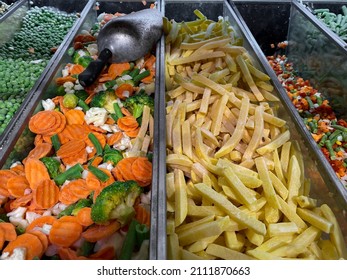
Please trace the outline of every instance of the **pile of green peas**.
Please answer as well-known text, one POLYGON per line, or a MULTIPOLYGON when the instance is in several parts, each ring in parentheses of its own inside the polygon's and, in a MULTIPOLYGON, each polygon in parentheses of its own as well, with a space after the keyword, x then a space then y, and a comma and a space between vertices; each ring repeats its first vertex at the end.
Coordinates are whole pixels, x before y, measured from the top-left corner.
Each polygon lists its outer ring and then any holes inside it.
POLYGON ((21 27, 19 31, 15 33, 12 39, 0 46, 0 135, 3 133, 6 127, 24 100, 26 95, 34 85, 47 65, 54 53, 54 49, 59 47, 65 36, 71 28, 77 19, 77 14, 70 14, 48 7, 32 7, 23 18, 21 27))

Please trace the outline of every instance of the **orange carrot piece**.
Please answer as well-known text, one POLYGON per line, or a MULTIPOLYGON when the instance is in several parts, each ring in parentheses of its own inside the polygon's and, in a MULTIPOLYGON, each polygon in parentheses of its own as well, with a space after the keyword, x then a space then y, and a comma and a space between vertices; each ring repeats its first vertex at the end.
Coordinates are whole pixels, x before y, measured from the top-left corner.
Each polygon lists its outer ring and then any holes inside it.
POLYGON ((72 181, 67 185, 63 188, 69 188, 69 190, 71 193, 73 195, 79 198, 79 199, 88 197, 91 192, 87 187, 86 181, 83 179, 78 179, 73 181, 72 181))
POLYGON ((147 157, 137 157, 135 161, 132 164, 132 168, 131 166, 132 173, 139 184, 141 186, 149 186, 152 180, 152 163, 149 161, 147 157))
POLYGON ((78 152, 78 153, 73 156, 67 157, 63 157, 62 160, 65 165, 67 165, 72 166, 78 163, 82 164, 86 163, 88 159, 88 155, 86 149, 83 149, 78 152))
POLYGON ((81 65, 77 64, 72 65, 69 69, 70 75, 77 75, 83 72, 85 68, 81 65))
POLYGON ((116 88, 115 92, 116 96, 122 100, 124 100, 128 97, 132 95, 133 95, 134 89, 132 85, 127 83, 124 83, 122 84, 116 88))
POLYGON ((87 258, 83 256, 78 256, 76 251, 70 248, 62 247, 61 246, 58 250, 58 254, 61 260, 87 260, 87 258))
POLYGON ((3 230, 4 232, 4 239, 7 241, 12 241, 16 239, 17 235, 15 227, 12 223, 7 222, 3 222, 1 223, 0 224, 0 231, 3 230))
POLYGON ((71 76, 67 76, 63 77, 59 77, 55 79, 57 80, 55 80, 57 85, 62 85, 66 82, 70 82, 74 83, 77 79, 71 76))
MULTIPOLYGON (((136 159, 136 157, 131 157, 127 158, 124 158, 117 163, 116 167, 121 174, 124 180, 136 180, 136 179, 132 172, 132 164, 136 159)), ((121 179, 117 177, 118 181, 119 180, 121 179)), ((117 176, 117 173, 116 174, 117 176)))
POLYGON ((133 138, 137 137, 138 134, 140 130, 140 127, 137 128, 133 130, 127 131, 125 131, 125 134, 131 138, 133 138))
POLYGON ((5 232, 1 227, 0 230, 0 249, 1 251, 6 240, 5 239, 5 232))
POLYGON ((46 156, 51 152, 52 148, 52 144, 48 143, 43 143, 35 146, 35 148, 30 151, 28 155, 23 161, 24 164, 26 160, 30 158, 39 159, 46 156))
POLYGON ((4 248, 3 252, 8 252, 12 254, 14 249, 17 248, 24 247, 26 250, 26 260, 32 260, 36 257, 41 258, 44 252, 43 250, 43 246, 39 238, 36 236, 32 234, 28 233, 23 233, 25 234, 20 235, 14 240, 9 242, 7 246, 4 248))
POLYGON ((110 236, 120 229, 121 225, 118 221, 113 221, 106 225, 99 225, 95 224, 91 226, 82 233, 82 237, 89 242, 95 242, 104 238, 106 238, 110 236))
POLYGON ((21 176, 25 176, 24 167, 24 165, 20 164, 19 164, 15 165, 16 166, 10 168, 10 171, 12 171, 16 173, 16 174, 21 176))
POLYGON ((121 111, 124 116, 131 116, 132 115, 129 110, 127 110, 124 106, 123 108, 122 106, 121 111))
POLYGON ((154 55, 150 54, 148 58, 145 61, 143 67, 147 69, 152 69, 156 61, 156 57, 154 55))
POLYGON ((101 188, 101 183, 97 178, 95 175, 90 172, 88 172, 86 179, 86 185, 89 190, 94 190, 94 191, 101 188))
POLYGON ((41 228, 46 224, 48 225, 52 225, 57 219, 53 216, 42 216, 32 221, 26 229, 26 232, 31 232, 29 231, 35 230, 36 227, 41 228))
POLYGON ((93 160, 91 164, 92 166, 97 167, 103 160, 104 159, 100 156, 96 156, 93 160))
POLYGON ((87 226, 85 227, 91 226, 94 222, 91 217, 91 208, 89 207, 85 207, 81 209, 80 209, 77 214, 77 219, 78 223, 82 225, 83 226, 87 226))
POLYGON ((119 142, 123 137, 123 133, 121 132, 117 132, 113 134, 108 138, 107 139, 107 144, 111 146, 119 142))
POLYGON ((78 201, 79 199, 79 197, 78 197, 71 192, 70 188, 67 188, 66 186, 62 189, 60 189, 59 197, 59 201, 66 205, 69 205, 74 203, 78 201))
POLYGON ((135 212, 136 213, 134 218, 140 223, 143 224, 148 225, 146 226, 150 227, 150 212, 145 209, 142 205, 138 204, 139 205, 134 206, 135 212))
POLYGON ((88 125, 91 130, 95 132, 103 133, 107 133, 107 130, 101 128, 93 125, 91 124, 88 125))
POLYGON ((23 207, 28 205, 31 201, 33 197, 33 194, 31 193, 28 194, 21 197, 17 198, 10 203, 10 207, 12 211, 13 210, 19 207, 23 207))
POLYGON ((30 118, 29 123, 29 129, 34 133, 38 134, 42 134, 51 136, 60 132, 65 128, 66 124, 66 120, 65 116, 61 113, 57 111, 41 111, 36 114, 30 118))
POLYGON ((93 254, 91 254, 88 258, 88 259, 95 260, 111 260, 115 259, 115 251, 114 247, 110 246, 109 247, 105 247, 100 250, 97 252, 93 254))
POLYGON ((146 83, 144 84, 149 84, 153 82, 154 81, 155 71, 152 69, 150 69, 150 75, 142 79, 141 82, 146 83))
POLYGON ((127 62, 123 63, 114 63, 109 66, 108 70, 108 74, 111 78, 111 80, 113 80, 117 77, 119 76, 125 71, 130 69, 130 64, 127 62))
POLYGON ((16 198, 23 196, 26 189, 30 189, 30 186, 28 181, 25 176, 17 176, 9 179, 7 183, 7 189, 11 196, 15 197, 16 198))
POLYGON ((17 176, 17 175, 14 171, 8 170, 0 170, 0 188, 8 189, 7 188, 7 184, 9 179, 17 176))
POLYGON ((62 157, 69 157, 74 156, 82 150, 84 150, 86 145, 84 141, 82 140, 78 140, 74 139, 62 145, 58 151, 57 152, 57 156, 62 157))
POLYGON ((68 126, 69 125, 75 124, 79 124, 81 125, 85 123, 84 116, 85 118, 85 115, 83 111, 75 109, 71 109, 64 114, 66 118, 68 126))
POLYGON ((49 239, 52 244, 59 246, 65 247, 69 247, 79 239, 81 235, 82 231, 82 226, 75 220, 77 219, 68 219, 71 218, 76 218, 74 217, 69 216, 65 216, 53 222, 49 235, 49 239))
POLYGON ((110 125, 115 124, 115 123, 114 119, 110 118, 107 118, 106 122, 105 123, 110 125))
MULTIPOLYGON (((96 132, 92 132, 99 142, 103 148, 105 147, 106 143, 106 136, 102 133, 96 132)), ((90 139, 88 138, 86 138, 85 141, 87 146, 91 147, 95 147, 94 146, 90 139)))
POLYGON ((30 231, 29 233, 38 237, 41 242, 43 246, 43 251, 45 252, 47 249, 49 245, 48 236, 41 231, 37 230, 32 230, 34 231, 30 231))
POLYGON ((41 208, 46 209, 53 207, 58 201, 59 197, 59 193, 60 191, 58 187, 53 180, 48 179, 41 181, 36 188, 34 192, 34 200, 37 205, 41 208))
POLYGON ((46 167, 40 160, 36 159, 28 159, 25 164, 25 175, 29 183, 30 187, 30 188, 34 190, 37 185, 41 180, 50 179, 50 177, 46 167))

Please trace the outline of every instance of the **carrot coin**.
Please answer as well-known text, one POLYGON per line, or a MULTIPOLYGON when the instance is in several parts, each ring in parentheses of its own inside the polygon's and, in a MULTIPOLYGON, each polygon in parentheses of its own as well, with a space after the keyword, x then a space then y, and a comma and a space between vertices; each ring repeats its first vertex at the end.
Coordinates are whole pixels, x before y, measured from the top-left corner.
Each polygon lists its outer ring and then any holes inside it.
POLYGON ((49 245, 48 236, 41 231, 37 230, 32 230, 34 231, 27 232, 38 237, 41 242, 43 246, 43 251, 45 252, 47 249, 49 245))
POLYGON ((49 234, 49 239, 52 244, 59 246, 65 247, 69 247, 79 239, 81 235, 83 227, 78 223, 76 219, 62 219, 65 218, 76 218, 74 217, 63 217, 60 219, 56 220, 53 224, 49 234))
POLYGON ((38 228, 42 228, 45 224, 48 225, 52 225, 57 219, 53 216, 41 216, 30 223, 28 227, 26 228, 26 232, 28 232, 32 230, 35 230, 36 226, 38 228))
POLYGON ((39 159, 46 156, 51 152, 52 148, 52 144, 48 143, 43 143, 35 146, 35 148, 31 150, 26 158, 23 162, 24 164, 26 160, 30 158, 39 159))
POLYGON ((10 207, 12 211, 13 210, 19 207, 23 207, 26 206, 32 201, 33 195, 34 194, 30 193, 21 197, 17 198, 10 203, 10 207))
POLYGON ((81 150, 85 149, 86 145, 84 141, 82 140, 73 139, 66 143, 62 145, 58 151, 57 152, 57 156, 62 157, 71 157, 75 155, 81 151, 81 150))
POLYGON ((50 177, 46 167, 40 160, 36 159, 28 159, 25 164, 25 175, 29 183, 31 189, 34 189, 38 182, 42 181, 40 180, 50 179, 50 177))
POLYGON ((18 175, 23 176, 25 176, 24 167, 24 165, 20 164, 18 164, 14 166, 9 169, 14 172, 18 175))
POLYGON ((68 125, 77 124, 78 124, 82 125, 85 121, 84 119, 85 115, 83 111, 75 109, 73 109, 68 111, 63 115, 65 115, 67 122, 68 125))
POLYGON ((11 196, 15 197, 16 198, 23 196, 26 189, 30 189, 30 186, 28 181, 25 176, 17 176, 9 179, 7 183, 7 189, 11 196))
POLYGON ((12 241, 16 239, 17 235, 15 227, 12 223, 1 222, 3 223, 0 223, 0 230, 3 230, 4 232, 4 239, 7 241, 12 241))
POLYGON ((85 207, 81 209, 80 209, 77 214, 77 219, 78 223, 82 225, 87 227, 93 224, 94 222, 91 217, 91 208, 89 207, 85 207))
POLYGON ((53 180, 47 179, 39 182, 34 192, 34 200, 36 204, 40 207, 44 209, 47 209, 53 207, 58 201, 59 197, 59 193, 60 191, 58 187, 53 180))
POLYGON ((7 183, 9 179, 17 176, 17 175, 14 171, 8 170, 0 170, 0 188, 7 189, 7 183))
POLYGON ((107 138, 107 144, 111 146, 118 143, 123 137, 123 133, 121 132, 117 132, 111 135, 111 136, 107 138))
POLYGON ((90 242, 97 242, 97 241, 110 236, 120 229, 121 225, 118 221, 114 221, 106 225, 99 225, 95 224, 91 226, 82 233, 82 237, 86 240, 90 242))

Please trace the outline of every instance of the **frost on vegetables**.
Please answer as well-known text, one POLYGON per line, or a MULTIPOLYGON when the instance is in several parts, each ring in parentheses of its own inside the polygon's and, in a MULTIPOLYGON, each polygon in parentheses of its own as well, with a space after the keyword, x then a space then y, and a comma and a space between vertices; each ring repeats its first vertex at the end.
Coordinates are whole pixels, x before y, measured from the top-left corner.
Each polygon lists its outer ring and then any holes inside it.
MULTIPOLYGON (((94 85, 84 89, 78 82, 78 74, 84 70, 88 62, 97 57, 95 26, 90 33, 77 36, 69 52, 72 61, 63 68, 61 77, 56 78, 57 96, 42 101, 43 110, 32 116, 29 122, 29 129, 35 136, 34 147, 23 161, 14 163, 9 169, 0 171, 0 254, 2 259, 20 258, 27 259, 148 259, 150 217, 150 204, 152 173, 153 127, 155 56, 151 53, 141 59, 127 63, 108 65, 94 85)), ((107 14, 108 19, 115 15, 107 14)))
POLYGON ((164 21, 166 37, 166 52, 165 63, 167 104, 166 109, 167 157, 166 161, 167 229, 168 259, 346 259, 347 253, 341 230, 333 212, 327 204, 319 205, 318 201, 310 196, 310 179, 305 176, 305 165, 298 142, 292 139, 286 121, 276 116, 277 97, 273 94, 269 76, 259 70, 237 36, 228 20, 220 16, 216 22, 206 18, 200 11, 195 10, 196 20, 187 22, 164 21))

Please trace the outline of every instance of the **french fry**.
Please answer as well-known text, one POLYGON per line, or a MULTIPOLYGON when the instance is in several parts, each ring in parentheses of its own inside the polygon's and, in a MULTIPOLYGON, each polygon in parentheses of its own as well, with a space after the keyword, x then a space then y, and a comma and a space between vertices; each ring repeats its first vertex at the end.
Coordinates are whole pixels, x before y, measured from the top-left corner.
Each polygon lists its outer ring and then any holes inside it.
POLYGON ((288 205, 294 209, 295 211, 296 207, 296 201, 294 198, 299 195, 299 190, 301 186, 300 175, 301 177, 301 171, 297 158, 293 155, 290 159, 290 160, 288 168, 288 195, 287 199, 288 205))
POLYGON ((269 153, 280 147, 290 139, 290 134, 289 130, 286 130, 286 131, 279 135, 277 138, 273 140, 268 144, 264 146, 257 149, 256 152, 261 155, 263 155, 267 153, 269 153))
POLYGON ((304 209, 298 208, 297 210, 297 214, 305 221, 323 231, 327 233, 330 233, 333 226, 333 223, 322 217, 316 213, 308 209, 304 209))
POLYGON ((175 193, 175 225, 177 226, 181 224, 184 221, 188 211, 188 206, 186 184, 183 173, 181 170, 175 169, 174 171, 175 193))
POLYGON ((281 222, 283 223, 269 224, 268 227, 268 233, 270 237, 282 235, 288 235, 298 233, 299 229, 297 225, 293 222, 281 222))
POLYGON ((237 251, 241 251, 245 243, 245 239, 243 235, 241 234, 239 234, 234 231, 225 231, 224 234, 225 243, 226 245, 229 249, 237 251))
POLYGON ((207 250, 206 248, 206 253, 217 257, 221 259, 228 260, 252 260, 253 258, 247 255, 234 250, 232 250, 223 246, 218 245, 211 243, 213 244, 208 245, 207 250))
POLYGON ((178 237, 176 233, 172 233, 174 234, 168 235, 167 240, 167 256, 169 260, 176 260, 180 259, 180 253, 179 242, 178 237))
POLYGON ((205 260, 205 258, 201 257, 196 254, 192 253, 187 250, 180 248, 179 250, 180 256, 182 260, 205 260))

